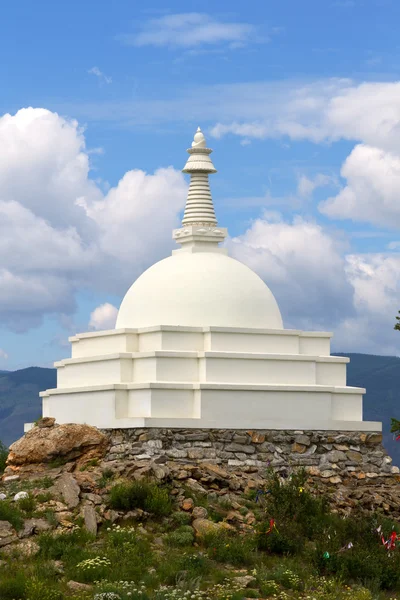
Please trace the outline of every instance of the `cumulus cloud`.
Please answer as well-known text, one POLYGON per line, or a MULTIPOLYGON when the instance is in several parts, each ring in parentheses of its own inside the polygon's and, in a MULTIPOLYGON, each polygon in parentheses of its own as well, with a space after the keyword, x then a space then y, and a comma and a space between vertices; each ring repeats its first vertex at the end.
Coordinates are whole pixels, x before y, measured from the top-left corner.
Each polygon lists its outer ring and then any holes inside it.
POLYGON ((173 47, 192 48, 204 45, 227 43, 232 47, 239 46, 251 41, 262 41, 256 34, 256 29, 253 25, 246 23, 223 22, 203 13, 190 12, 168 15, 146 21, 139 32, 132 34, 122 34, 118 36, 119 41, 128 45, 139 46, 151 45, 160 47, 165 46, 173 47))
POLYGON ((96 308, 91 314, 90 317, 89 328, 96 330, 101 330, 114 329, 118 313, 118 309, 114 306, 109 303, 104 303, 96 308))
POLYGON ((344 315, 354 315, 353 296, 353 289, 345 276, 343 254, 349 246, 347 240, 339 234, 329 234, 316 223, 295 215, 292 223, 285 222, 277 211, 263 213, 262 217, 254 221, 251 226, 244 234, 231 239, 228 244, 232 255, 246 264, 261 276, 276 296, 284 317, 285 328, 328 328, 337 325, 344 315))
POLYGON ((90 163, 83 132, 76 121, 63 118, 47 110, 28 108, 0 118, 0 211, 0 321, 15 331, 23 331, 40 324, 44 315, 59 314, 72 315, 76 308, 75 296, 78 290, 86 288, 116 294, 123 293, 140 272, 165 254, 172 247, 171 229, 178 225, 178 214, 184 205, 187 188, 183 175, 171 168, 160 169, 151 175, 138 171, 131 171, 125 174, 119 183, 104 194, 98 185, 90 179, 90 163), (159 225, 153 214, 158 214, 165 228, 159 225), (155 234, 147 235, 150 221, 155 234))
POLYGON ((333 350, 398 355, 398 333, 393 330, 394 317, 398 310, 398 299, 400 295, 400 255, 387 253, 367 254, 350 254, 348 240, 336 231, 327 231, 316 223, 296 216, 291 223, 285 221, 277 211, 265 212, 261 218, 254 221, 249 229, 242 235, 229 240, 228 245, 233 256, 246 264, 262 277, 276 297, 282 313, 285 328, 334 331, 333 350))
POLYGON ((381 149, 359 144, 353 150, 345 162, 341 170, 341 175, 348 182, 335 197, 331 197, 319 204, 319 210, 329 217, 337 219, 349 219, 368 222, 392 228, 400 228, 400 157, 381 149))

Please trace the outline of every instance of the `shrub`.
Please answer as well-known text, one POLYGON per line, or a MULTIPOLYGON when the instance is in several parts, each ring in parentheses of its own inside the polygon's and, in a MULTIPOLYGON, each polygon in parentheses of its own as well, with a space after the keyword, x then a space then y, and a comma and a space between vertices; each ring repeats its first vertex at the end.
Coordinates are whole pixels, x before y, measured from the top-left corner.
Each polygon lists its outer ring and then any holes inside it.
POLYGON ((123 483, 117 484, 110 489, 110 498, 109 503, 112 508, 118 510, 130 510, 136 508, 142 509, 152 513, 157 516, 166 516, 172 511, 172 503, 167 490, 158 486, 154 483, 143 481, 134 481, 127 483, 123 483))
POLYGON ((86 559, 76 565, 76 568, 79 580, 86 583, 92 583, 106 578, 106 576, 109 572, 112 564, 110 560, 106 557, 101 557, 97 556, 97 557, 86 559))
POLYGON ((183 525, 168 535, 166 540, 169 545, 174 546, 188 546, 193 544, 194 540, 194 532, 191 526, 187 525, 183 525))
POLYGON ((212 532, 205 535, 204 542, 208 550, 209 557, 219 562, 235 565, 253 565, 256 559, 256 540, 254 535, 238 535, 237 533, 221 532, 216 533, 212 532))
POLYGON ((179 512, 175 512, 171 515, 173 524, 174 526, 178 526, 189 525, 191 522, 192 518, 190 514, 190 513, 183 512, 177 511, 179 512))
POLYGON ((300 534, 307 539, 311 539, 320 534, 325 530, 330 519, 330 509, 328 499, 324 496, 315 498, 304 486, 308 476, 304 467, 293 473, 284 481, 270 466, 267 471, 265 490, 270 492, 265 498, 266 511, 270 518, 273 518, 280 523, 287 521, 298 526, 297 529, 300 534))
POLYGON ((102 471, 101 479, 100 477, 98 484, 99 485, 101 489, 102 488, 106 487, 111 480, 112 480, 114 476, 114 472, 111 469, 107 468, 102 471))
POLYGON ((38 494, 37 493, 36 499, 38 503, 42 503, 49 502, 52 498, 53 497, 51 493, 52 492, 42 492, 38 494))
POLYGON ((30 578, 26 586, 26 595, 29 600, 62 600, 63 596, 61 592, 48 584, 47 582, 41 581, 36 577, 30 578))
POLYGON ((23 517, 21 512, 17 504, 12 502, 8 500, 4 500, 0 502, 0 520, 9 521, 16 530, 20 530, 23 525, 23 517))
POLYGON ((18 600, 26 598, 26 590, 27 578, 24 572, 20 571, 11 573, 7 573, 0 577, 0 598, 3 600, 18 600))
POLYGON ((86 544, 90 541, 94 540, 94 536, 84 530, 78 529, 70 532, 57 534, 49 532, 44 532, 38 536, 38 542, 40 549, 40 557, 53 560, 58 560, 72 557, 75 558, 75 562, 82 553, 86 544))
POLYGON ((31 495, 33 494, 29 494, 28 496, 17 501, 18 508, 23 511, 26 515, 26 516, 31 517, 34 512, 36 508, 36 499, 31 495))
POLYGON ((280 555, 293 555, 301 552, 304 547, 304 539, 301 532, 293 524, 279 523, 279 529, 272 529, 271 533, 267 533, 270 526, 269 520, 260 524, 257 528, 257 535, 256 544, 258 549, 261 550, 280 555))
POLYGON ((8 455, 9 451, 7 447, 0 440, 0 473, 1 475, 4 471, 6 467, 6 462, 8 455))

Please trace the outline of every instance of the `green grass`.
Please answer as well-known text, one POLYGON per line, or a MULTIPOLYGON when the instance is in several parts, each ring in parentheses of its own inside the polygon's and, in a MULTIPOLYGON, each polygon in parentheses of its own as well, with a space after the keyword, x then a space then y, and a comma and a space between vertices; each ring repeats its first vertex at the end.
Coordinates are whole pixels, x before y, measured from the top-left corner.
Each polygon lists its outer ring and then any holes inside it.
POLYGON ((131 510, 137 508, 142 509, 157 516, 166 516, 170 514, 172 510, 172 502, 167 489, 159 486, 153 482, 141 481, 131 481, 117 484, 111 488, 109 501, 111 508, 118 510, 131 510))
MULTIPOLYGON (((238 530, 231 530, 222 525, 218 531, 196 539, 191 523, 192 514, 179 510, 171 498, 169 485, 147 481, 127 481, 114 484, 107 495, 107 507, 124 512, 141 507, 147 514, 140 524, 132 518, 117 525, 101 525, 97 538, 86 532, 77 509, 75 516, 76 529, 65 533, 44 532, 34 538, 39 546, 39 553, 31 557, 22 557, 16 552, 0 557, 6 562, 0 566, 0 600, 93 600, 98 593, 98 600, 110 600, 105 594, 117 594, 120 600, 238 600, 245 598, 329 600, 388 600, 400 597, 400 547, 389 557, 375 529, 381 524, 386 539, 393 528, 400 533, 399 524, 377 513, 366 516, 356 511, 347 519, 332 513, 326 500, 314 497, 306 484, 307 474, 301 469, 284 481, 270 469, 265 476, 265 491, 270 490, 261 502, 255 503, 255 494, 238 496, 238 502, 244 507, 237 512, 245 516, 251 511, 257 519, 252 530, 243 523, 238 530), (69 580, 92 585, 90 593, 71 592, 66 585, 69 580), (250 586, 243 591, 234 577, 252 575, 250 586), (55 561, 61 561, 63 573, 58 573, 55 561), (271 518, 275 523, 271 530, 271 518)), ((38 486, 40 493, 17 502, 0 501, 0 520, 7 520, 19 530, 28 515, 38 516, 38 503, 50 499, 46 488, 38 486)), ((214 522, 221 522, 232 508, 228 498, 202 497, 189 493, 197 506, 203 505, 214 522)), ((57 521, 52 510, 40 514, 56 525, 57 521)), ((108 483, 113 477, 105 476, 108 483)))

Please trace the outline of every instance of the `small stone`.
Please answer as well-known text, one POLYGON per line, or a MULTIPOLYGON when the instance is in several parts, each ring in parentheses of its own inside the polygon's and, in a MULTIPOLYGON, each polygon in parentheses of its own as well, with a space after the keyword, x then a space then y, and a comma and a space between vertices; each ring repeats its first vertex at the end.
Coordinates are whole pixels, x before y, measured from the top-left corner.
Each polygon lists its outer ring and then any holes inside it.
POLYGON ((7 545, 17 540, 17 536, 15 531, 12 526, 8 521, 0 521, 0 547, 7 545))
POLYGON ((229 444, 225 447, 225 451, 230 452, 242 452, 247 454, 251 454, 255 453, 255 449, 253 446, 249 445, 242 444, 236 443, 231 443, 233 444, 229 444))
POLYGON ((311 442, 310 438, 308 436, 304 435, 297 435, 295 438, 295 443, 307 446, 310 446, 311 442))
POLYGON ((199 506, 193 508, 192 515, 194 519, 206 519, 208 515, 208 512, 206 508, 199 506))
POLYGON ((395 466, 392 466, 391 468, 391 472, 392 474, 396 474, 400 473, 400 471, 399 467, 395 466))
POLYGON ((40 518, 33 518, 29 519, 25 519, 23 527, 19 532, 17 537, 22 538, 28 537, 35 534, 50 530, 51 526, 47 520, 40 518))
POLYGON ((23 491, 16 493, 14 497, 14 501, 18 501, 22 499, 25 499, 29 497, 29 495, 26 491, 23 491))
POLYGON ((346 455, 344 452, 336 450, 331 450, 325 455, 325 459, 329 462, 334 463, 336 463, 340 461, 345 461, 346 459, 346 455))
POLYGON ((342 483, 342 481, 341 477, 337 476, 333 476, 335 477, 330 477, 329 481, 333 484, 337 484, 342 483))
POLYGON ((377 445, 382 443, 383 438, 382 433, 371 433, 367 435, 366 444, 369 445, 377 445))
POLYGON ((241 587, 241 589, 244 589, 250 586, 250 584, 254 584, 256 581, 255 577, 251 575, 243 575, 245 576, 234 577, 233 580, 237 585, 241 587))
POLYGON ((67 587, 73 591, 81 592, 82 591, 91 591, 93 587, 92 585, 78 582, 71 580, 67 582, 67 587))
POLYGON ((185 511, 191 511, 194 507, 194 502, 192 498, 185 498, 182 502, 181 504, 181 508, 185 511))
POLYGON ((335 476, 335 472, 332 470, 323 470, 322 472, 321 470, 320 476, 323 478, 329 478, 335 476))
POLYGON ((337 450, 341 451, 345 451, 345 452, 350 449, 349 448, 347 445, 341 444, 334 444, 334 448, 337 450))
POLYGON ((366 478, 366 474, 362 472, 358 473, 355 474, 355 475, 357 479, 364 479, 366 478))
POLYGON ((93 535, 97 535, 97 518, 95 508, 91 505, 86 505, 83 509, 83 516, 86 530, 93 535))
POLYGON ((209 533, 218 533, 225 530, 230 530, 234 531, 234 528, 228 524, 223 522, 215 523, 206 519, 199 518, 193 521, 192 526, 195 531, 196 537, 202 537, 209 533))
POLYGON ((192 460, 196 460, 204 458, 204 449, 202 448, 192 448, 188 449, 188 458, 192 460))
POLYGON ((292 452, 301 453, 301 454, 305 452, 307 448, 306 446, 296 442, 292 444, 291 450, 292 452))
POLYGON ((56 481, 55 486, 56 490, 62 495, 64 501, 69 508, 74 508, 78 506, 79 502, 80 487, 74 477, 69 473, 63 473, 60 478, 56 481))
POLYGON ((2 493, 0 493, 0 501, 2 500, 6 500, 7 497, 6 494, 2 493))
POLYGON ((46 428, 53 427, 55 424, 55 418, 51 417, 42 417, 44 418, 40 418, 36 425, 40 428, 46 428))
POLYGON ((348 459, 354 462, 362 462, 363 458, 361 453, 349 450, 349 451, 346 452, 346 455, 348 459))
POLYGON ((320 476, 321 474, 320 470, 318 467, 314 466, 308 466, 310 467, 306 467, 306 473, 307 471, 309 475, 314 476, 320 476))
POLYGON ((260 444, 265 442, 265 435, 255 431, 248 431, 247 433, 250 435, 251 439, 252 442, 256 444, 260 444))
POLYGON ((368 472, 366 474, 367 479, 368 478, 374 478, 379 477, 379 474, 378 473, 368 472))
POLYGON ((7 483, 8 482, 16 481, 20 479, 20 476, 18 475, 13 475, 9 476, 5 476, 3 479, 3 482, 7 483))

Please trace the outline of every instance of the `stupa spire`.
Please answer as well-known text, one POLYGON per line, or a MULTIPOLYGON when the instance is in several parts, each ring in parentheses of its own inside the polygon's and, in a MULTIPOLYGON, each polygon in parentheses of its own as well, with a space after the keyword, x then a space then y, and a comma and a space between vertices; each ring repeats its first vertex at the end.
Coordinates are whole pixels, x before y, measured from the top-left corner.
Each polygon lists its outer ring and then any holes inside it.
POLYGON ((227 235, 227 230, 223 228, 217 228, 217 221, 210 189, 208 175, 217 172, 210 157, 213 149, 207 148, 205 136, 198 126, 191 147, 187 150, 189 157, 182 172, 189 173, 191 177, 181 228, 173 231, 173 238, 182 245, 182 249, 173 252, 184 250, 193 252, 200 251, 214 251, 226 253, 225 249, 219 248, 218 244, 224 240, 227 235))
POLYGON ((208 175, 217 172, 209 156, 213 151, 206 147, 206 140, 199 126, 193 140, 191 149, 186 150, 190 155, 183 170, 184 173, 190 174, 191 178, 182 224, 183 226, 191 224, 208 225, 216 225, 217 221, 215 213, 210 189, 208 175))

